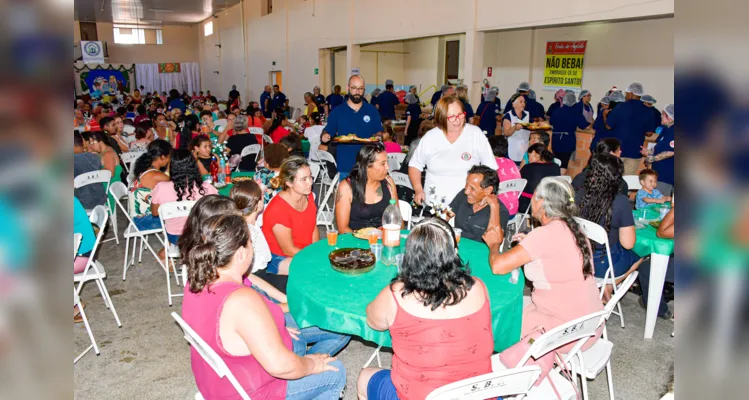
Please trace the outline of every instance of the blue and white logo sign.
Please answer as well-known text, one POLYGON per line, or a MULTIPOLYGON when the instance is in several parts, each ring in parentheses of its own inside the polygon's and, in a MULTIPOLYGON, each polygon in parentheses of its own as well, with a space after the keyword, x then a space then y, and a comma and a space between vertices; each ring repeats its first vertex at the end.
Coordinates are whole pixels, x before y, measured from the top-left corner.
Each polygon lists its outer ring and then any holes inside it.
POLYGON ((84 63, 104 63, 104 56, 102 42, 100 41, 81 41, 82 57, 84 63))
POLYGON ((363 121, 366 123, 370 122, 370 118, 371 120, 370 116, 366 115, 363 117, 363 121))

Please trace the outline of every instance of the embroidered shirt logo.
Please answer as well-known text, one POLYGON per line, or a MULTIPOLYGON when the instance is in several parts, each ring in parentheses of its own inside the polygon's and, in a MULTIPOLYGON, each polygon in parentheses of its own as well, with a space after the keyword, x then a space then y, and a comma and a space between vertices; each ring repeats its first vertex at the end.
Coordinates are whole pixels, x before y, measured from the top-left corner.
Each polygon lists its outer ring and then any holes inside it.
POLYGON ((465 152, 461 154, 461 158, 463 161, 467 161, 471 160, 472 157, 470 153, 466 152, 465 152))
POLYGON ((370 122, 370 118, 371 120, 370 116, 366 115, 363 117, 363 121, 366 123, 370 122))

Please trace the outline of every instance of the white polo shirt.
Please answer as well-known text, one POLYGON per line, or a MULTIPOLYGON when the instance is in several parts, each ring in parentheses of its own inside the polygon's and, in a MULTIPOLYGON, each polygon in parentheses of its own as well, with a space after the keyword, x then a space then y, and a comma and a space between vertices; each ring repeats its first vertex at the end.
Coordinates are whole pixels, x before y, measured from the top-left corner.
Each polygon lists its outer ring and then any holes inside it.
POLYGON ((475 165, 485 165, 497 171, 498 165, 486 137, 478 127, 470 124, 466 124, 461 134, 454 143, 450 143, 441 129, 434 128, 426 133, 420 141, 409 163, 409 167, 413 167, 421 171, 427 168, 424 190, 427 203, 431 202, 429 187, 435 185, 438 202, 444 195, 446 204, 450 204, 457 193, 465 187, 468 170, 475 165))

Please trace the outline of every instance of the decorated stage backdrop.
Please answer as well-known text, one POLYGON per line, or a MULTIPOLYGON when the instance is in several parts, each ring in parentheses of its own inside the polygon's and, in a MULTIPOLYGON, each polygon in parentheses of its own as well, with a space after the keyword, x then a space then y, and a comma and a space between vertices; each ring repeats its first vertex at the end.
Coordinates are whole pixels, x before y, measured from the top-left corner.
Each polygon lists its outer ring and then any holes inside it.
POLYGON ((76 95, 90 94, 92 98, 99 98, 110 95, 114 96, 118 90, 130 93, 134 88, 134 82, 135 64, 92 64, 74 63, 74 75, 76 95))

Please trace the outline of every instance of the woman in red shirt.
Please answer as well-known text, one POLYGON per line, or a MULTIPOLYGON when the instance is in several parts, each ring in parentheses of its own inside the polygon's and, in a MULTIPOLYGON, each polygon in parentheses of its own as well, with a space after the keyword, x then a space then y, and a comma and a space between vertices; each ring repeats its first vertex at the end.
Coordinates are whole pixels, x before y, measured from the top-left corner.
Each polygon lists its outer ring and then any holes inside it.
POLYGON ((317 210, 312 192, 313 179, 309 165, 305 158, 296 156, 286 159, 282 164, 279 176, 271 181, 271 185, 283 188, 269 203, 264 213, 262 230, 272 254, 272 258, 265 271, 288 276, 288 267, 292 257, 308 245, 320 239, 316 223, 316 216, 317 210))
POLYGON ((279 143, 282 138, 290 134, 289 130, 285 128, 288 123, 286 115, 280 109, 275 112, 273 121, 266 134, 270 136, 274 143, 279 143))
POLYGON ((357 386, 359 399, 384 399, 421 400, 434 390, 444 385, 491 372, 491 357, 493 350, 493 340, 491 312, 487 290, 482 281, 470 276, 470 270, 461 260, 457 252, 457 242, 452 228, 441 218, 429 218, 415 227, 407 238, 405 255, 396 279, 382 290, 366 309, 368 326, 376 330, 390 330, 393 352, 392 371, 366 367, 360 373, 357 386))

